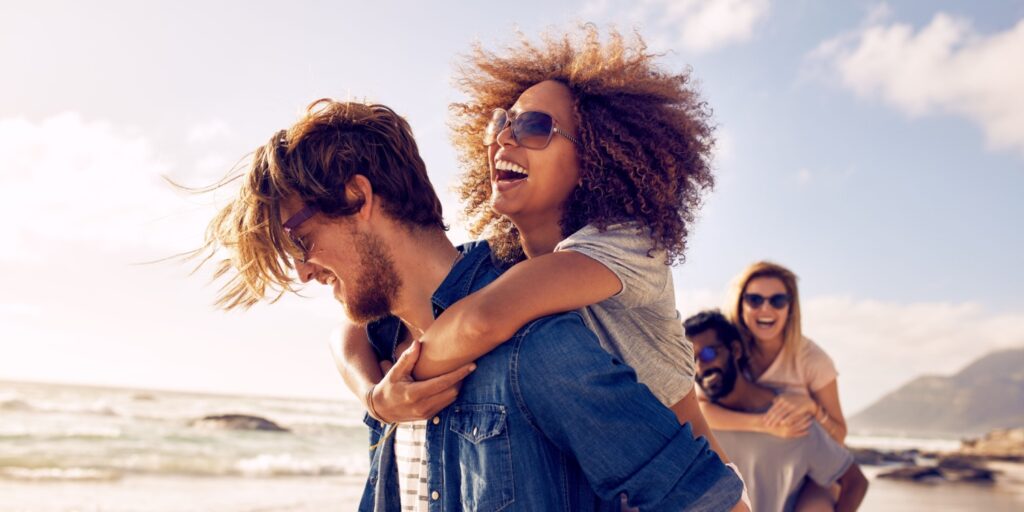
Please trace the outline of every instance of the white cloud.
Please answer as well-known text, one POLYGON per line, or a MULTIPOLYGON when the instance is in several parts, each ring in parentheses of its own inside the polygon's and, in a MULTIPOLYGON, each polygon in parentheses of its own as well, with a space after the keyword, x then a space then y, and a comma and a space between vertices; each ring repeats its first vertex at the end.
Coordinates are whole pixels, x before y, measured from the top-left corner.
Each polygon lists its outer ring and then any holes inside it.
POLYGON ((968 20, 943 13, 936 14, 928 25, 918 30, 909 24, 889 22, 890 12, 885 7, 874 9, 859 29, 822 42, 809 56, 811 62, 824 64, 828 75, 837 77, 841 84, 863 98, 878 99, 912 117, 936 114, 950 114, 965 117, 981 126, 991 147, 995 149, 1015 149, 1024 155, 1024 93, 1024 67, 1014 64, 1024 60, 1024 19, 1008 30, 991 34, 982 34, 973 29, 968 20))
POLYGON ((812 180, 813 176, 812 172, 806 168, 800 168, 797 173, 797 180, 800 185, 806 185, 812 180))
POLYGON ((879 24, 889 20, 893 16, 894 12, 892 8, 888 4, 883 2, 875 5, 870 8, 865 19, 865 25, 879 24))
POLYGON ((119 254, 134 248, 158 248, 165 252, 194 248, 201 239, 205 220, 212 216, 212 204, 205 208, 167 184, 162 177, 173 169, 173 164, 161 157, 148 139, 128 128, 115 126, 103 121, 86 121, 78 113, 65 113, 37 122, 19 118, 0 119, 0 155, 9 171, 0 175, 0 188, 8 192, 0 204, 0 214, 6 221, 9 239, 14 247, 0 255, 4 259, 19 259, 52 257, 65 243, 87 241, 119 254), (56 243, 50 251, 43 250, 47 242, 56 243))
POLYGON ((678 47, 698 53, 711 51, 732 44, 744 42, 751 38, 758 23, 765 18, 769 10, 769 0, 646 0, 620 8, 613 7, 608 0, 593 0, 584 6, 581 13, 589 18, 606 18, 646 24, 662 33, 648 34, 649 42, 657 42, 659 46, 678 47))
POLYGON ((682 1, 663 2, 665 10, 661 23, 662 27, 679 26, 678 40, 685 48, 695 51, 707 51, 730 44, 750 40, 757 23, 768 14, 769 4, 767 0, 688 0, 682 1))
POLYGON ((42 313, 42 308, 35 304, 26 303, 22 302, 18 303, 8 303, 0 302, 0 318, 7 320, 18 317, 39 317, 42 313))
POLYGON ((189 131, 187 137, 188 142, 194 144, 201 144, 210 142, 222 138, 228 137, 233 133, 226 122, 220 119, 213 119, 194 126, 189 131))
POLYGON ((230 158, 222 153, 212 153, 203 155, 197 159, 191 168, 183 169, 179 169, 175 176, 176 181, 191 183, 208 183, 216 180, 213 178, 221 178, 240 170, 238 166, 248 162, 247 159, 230 158))
POLYGON ((1024 346, 1024 313, 995 314, 975 303, 917 303, 905 304, 838 297, 815 297, 804 304, 805 329, 809 336, 825 348, 832 356, 843 375, 840 380, 848 414, 868 405, 885 393, 922 374, 952 374, 979 357, 997 349, 1024 346))
MULTIPOLYGON (((1024 312, 993 313, 976 303, 955 303, 933 302, 903 303, 835 296, 816 296, 802 299, 802 312, 805 334, 825 349, 834 360, 840 372, 839 385, 844 409, 848 416, 869 405, 882 396, 916 377, 927 374, 950 375, 988 352, 1011 347, 1024 347, 1024 312)), ((720 307, 724 298, 723 293, 706 290, 677 290, 677 305, 684 318, 703 309, 720 307)))

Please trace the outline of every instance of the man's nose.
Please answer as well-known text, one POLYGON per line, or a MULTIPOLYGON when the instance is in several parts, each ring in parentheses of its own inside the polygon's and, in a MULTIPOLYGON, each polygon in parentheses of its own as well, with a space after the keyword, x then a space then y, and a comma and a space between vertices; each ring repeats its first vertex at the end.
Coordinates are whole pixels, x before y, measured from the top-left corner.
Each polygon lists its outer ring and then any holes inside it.
POLYGON ((302 283, 306 283, 311 280, 312 280, 316 272, 316 267, 312 264, 307 262, 303 262, 295 261, 295 267, 299 278, 302 283))

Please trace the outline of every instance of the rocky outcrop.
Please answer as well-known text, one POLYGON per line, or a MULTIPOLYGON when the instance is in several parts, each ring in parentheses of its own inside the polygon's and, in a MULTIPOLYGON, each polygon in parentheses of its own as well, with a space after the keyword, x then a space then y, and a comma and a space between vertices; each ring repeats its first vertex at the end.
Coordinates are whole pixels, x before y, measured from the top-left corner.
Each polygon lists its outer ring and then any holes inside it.
POLYGON ((224 415, 209 415, 197 420, 193 420, 189 425, 196 428, 227 430, 259 431, 278 432, 290 432, 287 428, 282 427, 270 420, 256 416, 237 414, 226 414, 224 415))
POLYGON ((1024 462, 1024 428, 1016 428, 1014 429, 1000 429, 991 431, 983 437, 978 439, 971 439, 962 441, 962 446, 959 453, 971 457, 1018 462, 1024 462))
POLYGON ((988 468, 986 462, 992 460, 1018 462, 1024 462, 1024 429, 1002 429, 993 431, 979 439, 963 441, 962 449, 951 453, 928 453, 911 450, 893 452, 868 449, 851 449, 857 462, 862 465, 894 465, 899 466, 879 474, 880 478, 919 482, 960 482, 986 484, 994 483, 999 472, 988 468))

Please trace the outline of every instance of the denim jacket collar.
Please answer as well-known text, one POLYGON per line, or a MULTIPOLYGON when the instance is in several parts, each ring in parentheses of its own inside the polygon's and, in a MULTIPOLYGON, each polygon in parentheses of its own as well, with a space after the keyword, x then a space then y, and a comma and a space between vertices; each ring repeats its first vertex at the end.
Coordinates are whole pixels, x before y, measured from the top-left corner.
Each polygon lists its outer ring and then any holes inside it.
MULTIPOLYGON (((433 312, 435 318, 452 305, 469 294, 483 264, 492 257, 490 249, 485 241, 467 243, 456 247, 461 256, 431 297, 433 312)), ((371 344, 377 353, 379 359, 395 360, 397 347, 402 340, 405 329, 404 324, 393 317, 387 317, 367 324, 367 330, 371 344)))
POLYGON ((492 254, 486 242, 480 241, 459 246, 462 256, 460 260, 456 262, 452 269, 432 296, 435 317, 459 300, 470 294, 473 284, 482 264, 490 259, 492 254))

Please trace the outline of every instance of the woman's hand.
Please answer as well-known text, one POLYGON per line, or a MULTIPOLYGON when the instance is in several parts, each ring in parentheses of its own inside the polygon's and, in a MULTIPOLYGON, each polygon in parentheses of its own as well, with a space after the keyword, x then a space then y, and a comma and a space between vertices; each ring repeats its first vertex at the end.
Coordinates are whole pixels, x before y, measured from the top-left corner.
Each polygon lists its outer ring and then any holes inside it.
POLYGON ((763 415, 762 422, 772 435, 785 438, 802 436, 806 434, 818 408, 817 402, 805 395, 793 393, 785 393, 779 395, 774 399, 772 407, 763 415))
POLYGON ((377 419, 385 423, 422 420, 430 418, 457 398, 461 381, 475 369, 475 364, 471 363, 462 366, 453 371, 434 378, 418 382, 413 379, 412 372, 421 350, 420 341, 413 341, 393 366, 389 361, 381 362, 381 369, 385 376, 370 392, 369 401, 373 404, 369 408, 376 413, 377 419))

